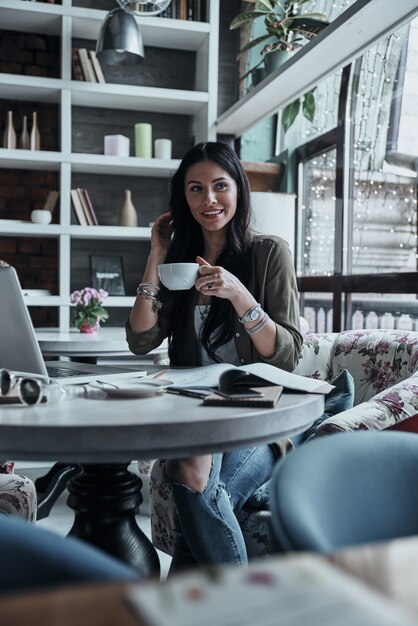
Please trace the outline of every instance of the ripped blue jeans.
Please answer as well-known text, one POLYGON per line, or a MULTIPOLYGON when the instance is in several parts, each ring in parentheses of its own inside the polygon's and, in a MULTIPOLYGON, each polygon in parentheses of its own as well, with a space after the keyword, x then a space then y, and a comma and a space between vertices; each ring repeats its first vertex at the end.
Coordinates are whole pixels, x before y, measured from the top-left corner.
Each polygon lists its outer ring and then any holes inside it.
POLYGON ((233 563, 244 566, 248 560, 243 535, 236 516, 247 500, 270 476, 277 457, 267 444, 255 447, 226 453, 214 453, 207 485, 202 493, 194 491, 186 486, 172 481, 166 475, 166 479, 171 485, 180 527, 176 531, 174 555, 169 572, 198 564, 203 565, 218 563, 233 563))

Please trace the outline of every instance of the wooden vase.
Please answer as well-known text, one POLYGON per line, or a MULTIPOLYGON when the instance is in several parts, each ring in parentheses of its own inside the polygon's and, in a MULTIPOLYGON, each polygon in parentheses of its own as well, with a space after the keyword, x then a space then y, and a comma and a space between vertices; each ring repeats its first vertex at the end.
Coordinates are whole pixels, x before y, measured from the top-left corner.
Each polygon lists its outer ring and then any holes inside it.
POLYGON ((125 191, 124 201, 119 213, 119 217, 118 224, 121 226, 136 227, 138 224, 138 218, 136 209, 132 202, 130 189, 125 191))
POLYGON ((30 147, 30 139, 28 131, 27 119, 27 115, 23 117, 23 122, 22 129, 19 141, 19 148, 24 149, 29 149, 30 147))

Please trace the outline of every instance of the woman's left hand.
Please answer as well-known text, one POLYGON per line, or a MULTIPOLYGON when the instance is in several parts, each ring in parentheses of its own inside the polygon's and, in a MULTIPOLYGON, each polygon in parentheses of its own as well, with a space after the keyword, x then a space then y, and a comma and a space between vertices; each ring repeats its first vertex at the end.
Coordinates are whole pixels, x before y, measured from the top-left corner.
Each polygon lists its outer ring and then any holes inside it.
POLYGON ((206 260, 197 255, 196 262, 200 264, 199 272, 201 277, 196 281, 195 286, 198 291, 205 295, 210 296, 212 295, 232 301, 236 298, 240 296, 245 289, 244 285, 239 280, 239 279, 227 270, 220 266, 211 266, 206 260))

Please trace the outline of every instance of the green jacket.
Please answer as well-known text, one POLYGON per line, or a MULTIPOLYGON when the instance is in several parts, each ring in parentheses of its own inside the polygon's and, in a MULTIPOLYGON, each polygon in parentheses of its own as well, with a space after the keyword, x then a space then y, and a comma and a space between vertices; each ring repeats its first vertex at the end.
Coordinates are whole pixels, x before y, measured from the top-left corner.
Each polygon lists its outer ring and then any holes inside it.
MULTIPOLYGON (((291 255, 287 243, 279 237, 269 236, 254 236, 254 242, 250 278, 246 287, 276 324, 276 341, 274 354, 269 358, 262 357, 257 352, 248 334, 236 315, 234 319, 234 336, 236 350, 241 363, 244 364, 262 361, 289 371, 293 370, 297 365, 302 345, 302 336, 299 329, 299 312, 297 284, 291 255)), ((159 346, 164 339, 170 335, 171 320, 175 312, 170 301, 170 292, 161 287, 161 298, 163 306, 158 315, 158 322, 153 328, 141 333, 133 333, 127 321, 126 328, 127 343, 134 354, 142 355, 159 346)), ((187 307, 187 317, 183 329, 184 339, 181 343, 181 354, 176 354, 176 360, 184 365, 193 366, 200 365, 200 352, 194 329, 194 309, 198 292, 193 288, 189 293, 190 306, 187 307)))

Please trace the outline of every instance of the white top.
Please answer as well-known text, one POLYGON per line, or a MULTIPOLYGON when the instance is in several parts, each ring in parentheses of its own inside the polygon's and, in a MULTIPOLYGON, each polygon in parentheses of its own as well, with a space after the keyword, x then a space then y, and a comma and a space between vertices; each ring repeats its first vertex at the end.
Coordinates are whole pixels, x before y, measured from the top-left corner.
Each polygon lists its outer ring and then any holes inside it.
MULTIPOLYGON (((235 365, 241 365, 235 346, 233 338, 231 340, 217 349, 217 354, 220 358, 221 362, 234 364, 235 365)), ((210 305, 195 305, 194 323, 196 336, 199 340, 202 326, 210 310, 210 305)), ((199 341, 201 352, 201 361, 202 365, 208 365, 215 362, 210 357, 199 341)))

